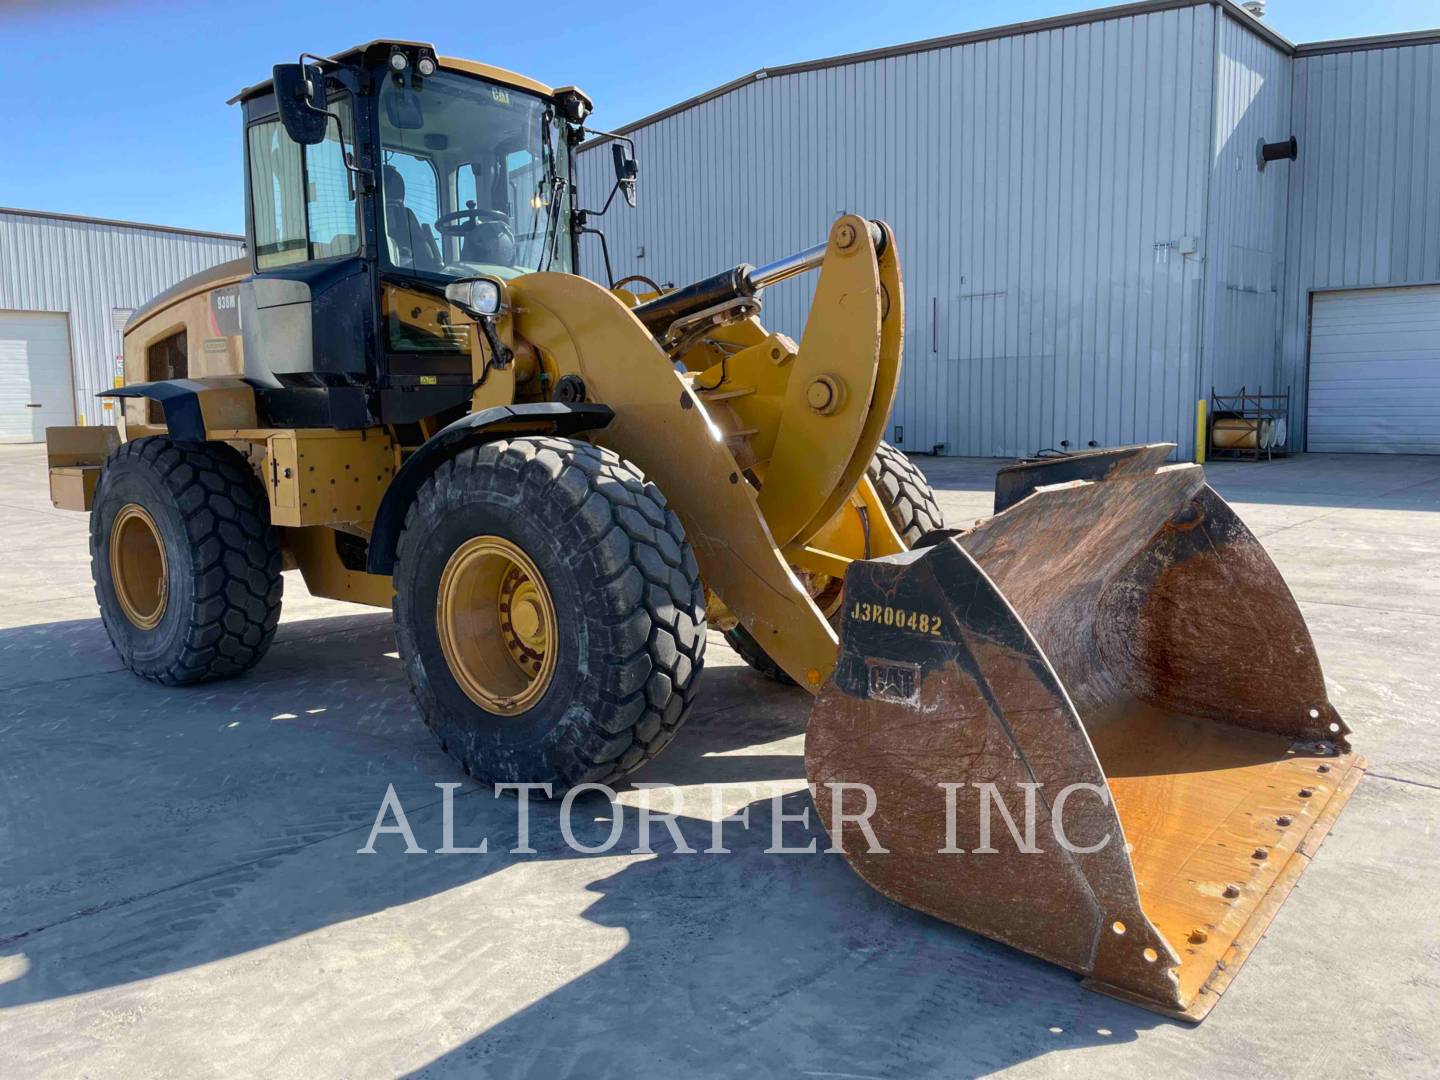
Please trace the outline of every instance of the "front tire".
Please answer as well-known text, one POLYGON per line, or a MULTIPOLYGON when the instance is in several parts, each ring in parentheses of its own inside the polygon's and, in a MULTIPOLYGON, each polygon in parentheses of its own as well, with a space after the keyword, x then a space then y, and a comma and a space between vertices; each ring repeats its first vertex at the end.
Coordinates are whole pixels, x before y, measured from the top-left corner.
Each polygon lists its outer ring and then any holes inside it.
POLYGON ((271 645, 279 618, 283 586, 279 537, 269 522, 269 500, 241 454, 222 444, 182 444, 160 436, 123 443, 109 458, 99 481, 90 517, 92 575, 105 629, 126 667, 139 676, 165 685, 183 685, 238 675, 258 663, 271 645))
POLYGON ((583 782, 611 783, 654 757, 667 745, 686 718, 703 664, 706 627, 698 567, 678 519, 655 487, 631 464, 599 446, 562 438, 522 437, 475 447, 442 464, 420 489, 410 510, 396 551, 394 613, 400 650, 420 712, 447 752, 475 779, 489 783, 550 783, 554 795, 583 782))

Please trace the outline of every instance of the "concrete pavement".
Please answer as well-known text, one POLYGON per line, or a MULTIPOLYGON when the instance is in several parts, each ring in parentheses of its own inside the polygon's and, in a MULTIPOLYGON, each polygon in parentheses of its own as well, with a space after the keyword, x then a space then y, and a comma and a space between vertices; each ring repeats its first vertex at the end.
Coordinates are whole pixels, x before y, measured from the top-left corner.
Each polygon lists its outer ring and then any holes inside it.
MULTIPOLYGON (((94 612, 83 517, 49 508, 41 447, 0 447, 0 1076, 296 1076, 341 1075, 954 1077, 987 1074, 1207 1077, 1433 1074, 1440 1066, 1440 709, 1440 458, 1316 457, 1211 467, 1211 478, 1268 546, 1309 619, 1335 702, 1372 767, 1317 859, 1211 1018, 1196 1029, 1088 992, 1069 973, 894 905, 866 888, 837 856, 768 855, 776 809, 798 814, 806 804, 801 753, 809 697, 759 680, 712 634, 704 690, 686 730, 636 781, 680 785, 679 828, 695 848, 709 847, 714 819, 748 806, 750 827, 725 826, 728 855, 579 855, 563 844, 557 807, 532 810, 530 855, 515 855, 516 805, 463 783, 454 806, 457 844, 490 840, 487 855, 406 855, 400 836, 380 836, 375 856, 357 854, 391 784, 422 847, 441 846, 440 784, 464 781, 414 715, 386 613, 312 598, 287 574, 284 622, 268 659, 242 680, 174 691, 149 685, 121 670, 94 612)), ((986 514, 994 462, 921 459, 953 524, 986 514)), ((597 844, 612 828, 606 803, 589 799, 572 818, 579 840, 597 844)), ((637 791, 628 791, 618 852, 635 847, 637 791)))

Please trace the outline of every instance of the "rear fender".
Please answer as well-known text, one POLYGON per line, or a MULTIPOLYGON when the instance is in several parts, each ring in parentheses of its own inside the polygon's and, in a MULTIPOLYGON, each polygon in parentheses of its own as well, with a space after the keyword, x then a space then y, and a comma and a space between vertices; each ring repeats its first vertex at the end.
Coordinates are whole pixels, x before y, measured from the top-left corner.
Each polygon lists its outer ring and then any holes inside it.
POLYGON ((142 398, 159 402, 163 407, 168 435, 176 441, 204 442, 211 431, 250 429, 258 427, 254 389, 240 378, 222 376, 166 380, 133 384, 102 392, 96 396, 103 398, 142 398))

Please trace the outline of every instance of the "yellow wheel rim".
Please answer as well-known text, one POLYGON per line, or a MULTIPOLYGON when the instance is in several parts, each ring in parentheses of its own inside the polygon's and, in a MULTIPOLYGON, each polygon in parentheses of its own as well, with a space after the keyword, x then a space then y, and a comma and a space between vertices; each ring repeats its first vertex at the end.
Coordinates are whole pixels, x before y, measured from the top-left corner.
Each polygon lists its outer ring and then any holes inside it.
POLYGON ((165 612, 168 590, 166 557, 158 529, 150 513, 138 504, 130 503, 121 508, 112 524, 109 547, 109 567, 116 597, 126 618, 139 629, 150 630, 159 624, 165 612))
POLYGON ((502 716, 515 716, 531 708, 547 691, 555 670, 557 617, 550 593, 534 562, 516 544, 497 536, 480 536, 466 541, 451 555, 440 577, 437 602, 437 627, 441 649, 451 673, 467 696, 485 711, 502 716))

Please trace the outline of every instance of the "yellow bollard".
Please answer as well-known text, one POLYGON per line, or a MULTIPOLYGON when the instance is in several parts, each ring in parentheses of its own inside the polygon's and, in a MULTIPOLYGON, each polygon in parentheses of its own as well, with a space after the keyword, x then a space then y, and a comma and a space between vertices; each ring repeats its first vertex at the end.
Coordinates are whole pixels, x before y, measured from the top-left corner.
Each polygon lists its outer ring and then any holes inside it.
POLYGON ((1207 407, 1207 400, 1202 398, 1197 401, 1196 420, 1195 463, 1204 464, 1206 457, 1207 427, 1206 421, 1207 407))

